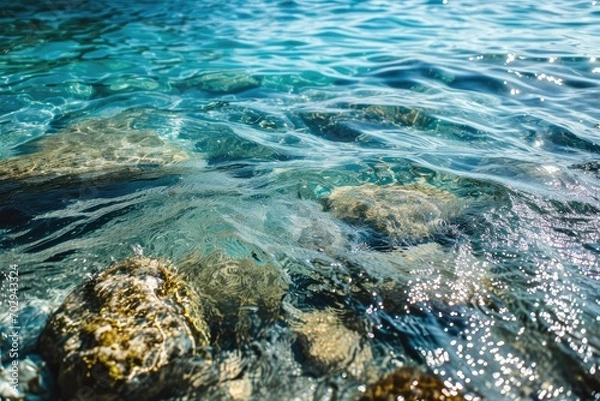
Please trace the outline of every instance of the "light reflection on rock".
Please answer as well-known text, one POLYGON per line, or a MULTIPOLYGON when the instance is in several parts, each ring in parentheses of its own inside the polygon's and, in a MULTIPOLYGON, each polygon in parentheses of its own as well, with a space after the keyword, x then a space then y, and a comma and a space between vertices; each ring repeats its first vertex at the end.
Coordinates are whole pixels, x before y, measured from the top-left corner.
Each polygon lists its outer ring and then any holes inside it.
POLYGON ((329 309, 318 311, 303 312, 295 310, 288 306, 287 311, 293 310, 291 328, 297 335, 309 368, 320 374, 339 371, 345 371, 357 378, 361 378, 366 372, 367 364, 372 361, 373 357, 370 347, 361 334, 345 326, 334 309, 329 309))
POLYGON ((388 237, 396 244, 408 243, 409 244, 422 242, 430 238, 435 234, 445 230, 448 219, 456 215, 461 208, 457 198, 451 194, 431 186, 419 184, 411 184, 403 186, 380 186, 372 184, 366 184, 359 186, 346 186, 334 188, 327 200, 327 206, 333 215, 352 224, 359 225, 367 225, 379 233, 388 237))
POLYGON ((40 184, 59 183, 65 185, 73 185, 73 180, 93 179, 100 180, 118 177, 119 180, 157 175, 156 168, 171 165, 188 159, 188 153, 161 139, 154 130, 137 128, 137 124, 145 118, 142 112, 125 112, 109 118, 87 119, 73 124, 55 134, 50 134, 22 147, 32 152, 0 161, 0 180, 21 181, 31 184, 40 184))

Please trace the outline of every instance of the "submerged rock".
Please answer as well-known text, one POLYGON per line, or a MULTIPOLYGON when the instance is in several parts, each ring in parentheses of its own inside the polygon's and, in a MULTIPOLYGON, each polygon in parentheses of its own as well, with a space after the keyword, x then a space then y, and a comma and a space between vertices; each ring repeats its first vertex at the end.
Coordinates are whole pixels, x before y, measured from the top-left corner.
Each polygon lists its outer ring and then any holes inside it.
POLYGON ((344 370, 356 377, 361 377, 365 372, 365 365, 373 359, 371 348, 359 333, 345 326, 338 315, 331 309, 307 312, 294 311, 291 327, 298 337, 301 348, 309 369, 321 374, 344 370))
POLYGON ((181 373, 182 359, 210 363, 208 356, 200 352, 202 346, 209 346, 209 333, 201 303, 198 297, 175 272, 173 267, 166 261, 137 256, 113 265, 67 297, 58 311, 53 314, 41 336, 38 345, 39 351, 56 374, 60 393, 65 400, 80 396, 82 391, 94 394, 96 400, 112 400, 119 399, 148 401, 156 398, 169 388, 181 373))
POLYGON ((217 94, 231 94, 238 93, 255 88, 260 86, 260 82, 255 78, 245 73, 238 71, 217 71, 215 72, 210 72, 188 79, 182 83, 174 84, 182 89, 194 88, 217 94))
POLYGON ((419 401, 423 400, 434 401, 452 401, 465 400, 458 390, 435 376, 420 371, 411 367, 407 366, 400 368, 371 385, 366 390, 360 401, 393 401, 397 400, 412 401, 419 401))
POLYGON ((421 110, 419 109, 413 109, 402 106, 374 105, 365 106, 361 105, 356 107, 364 113, 362 117, 368 121, 372 120, 389 122, 389 123, 400 126, 404 126, 415 127, 419 129, 425 129, 433 125, 434 119, 421 110))
POLYGON ((0 161, 0 180, 23 181, 29 184, 47 184, 58 180, 61 184, 71 182, 75 180, 102 179, 117 177, 122 180, 134 177, 145 176, 155 168, 187 160, 188 156, 186 152, 162 140, 154 130, 136 128, 140 118, 140 113, 127 112, 110 118, 89 119, 80 121, 55 134, 49 135, 31 142, 23 146, 28 153, 0 161))
POLYGON ((343 142, 355 142, 363 135, 360 131, 350 126, 353 116, 342 113, 305 112, 299 114, 299 116, 307 127, 316 135, 332 141, 343 142))
POLYGON ((389 238, 396 243, 419 243, 442 231, 446 224, 447 219, 455 215, 459 209, 458 199, 449 193, 424 184, 413 184, 402 186, 380 186, 373 184, 366 184, 361 186, 346 186, 335 188, 327 199, 327 206, 333 215, 352 224, 369 226, 377 232, 389 238))
POLYGON ((281 306, 281 302, 287 290, 287 284, 283 278, 282 274, 270 261, 262 262, 253 257, 237 258, 232 257, 221 251, 217 251, 205 256, 191 255, 179 263, 180 268, 190 279, 195 288, 211 299, 221 315, 222 327, 226 332, 230 329, 226 326, 233 326, 234 334, 239 344, 249 336, 250 325, 253 317, 257 316, 260 320, 262 325, 278 317, 281 306))
POLYGON ((334 112, 310 111, 302 111, 297 114, 301 121, 313 134, 331 141, 344 142, 358 142, 363 145, 378 146, 388 146, 376 137, 369 134, 368 127, 374 125, 405 127, 412 127, 418 129, 430 129, 438 121, 421 109, 415 109, 402 106, 342 103, 334 105, 338 110, 334 112))

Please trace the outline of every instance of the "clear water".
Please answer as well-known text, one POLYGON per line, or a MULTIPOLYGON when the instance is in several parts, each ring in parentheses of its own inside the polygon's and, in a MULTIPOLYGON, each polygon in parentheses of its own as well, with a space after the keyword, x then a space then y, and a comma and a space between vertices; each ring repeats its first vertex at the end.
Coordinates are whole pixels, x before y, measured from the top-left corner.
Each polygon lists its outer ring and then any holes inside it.
MULTIPOLYGON (((100 118, 133 118, 133 125, 156 130, 162 139, 187 151, 193 160, 159 178, 45 189, 2 188, 0 211, 0 267, 5 274, 13 264, 20 270, 21 358, 34 358, 34 341, 48 316, 72 289, 112 262, 132 255, 132 246, 141 245, 145 254, 178 260, 192 253, 221 249, 233 255, 266 254, 291 284, 284 302, 304 310, 337 308, 358 321, 381 374, 403 364, 420 367, 490 400, 513 399, 583 400, 600 398, 600 3, 595 1, 357 1, 266 0, 238 1, 39 1, 4 2, 0 10, 0 160, 27 153, 30 141, 55 134, 72 124, 100 118), (361 184, 398 185, 423 182, 456 195, 464 211, 449 223, 452 234, 431 240, 444 255, 409 246, 402 247, 405 254, 418 253, 418 263, 402 271, 390 267, 390 252, 381 252, 360 229, 335 218, 323 208, 323 201, 336 187, 361 184), (399 296, 386 299, 376 283, 400 282, 399 296), (352 279, 362 291, 348 288, 352 279)), ((284 320, 260 346, 281 356, 266 361, 253 387, 253 399, 354 399, 361 382, 337 371, 327 375, 307 374, 286 347, 284 320)), ((8 338, 2 337, 2 363, 8 364, 8 338)), ((9 330, 9 315, 2 307, 2 332, 9 330)))

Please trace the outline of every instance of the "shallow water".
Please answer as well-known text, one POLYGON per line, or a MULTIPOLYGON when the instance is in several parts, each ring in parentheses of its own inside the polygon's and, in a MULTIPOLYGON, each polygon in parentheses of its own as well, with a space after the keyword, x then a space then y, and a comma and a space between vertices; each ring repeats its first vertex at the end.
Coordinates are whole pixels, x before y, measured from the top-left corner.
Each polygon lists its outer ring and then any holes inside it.
MULTIPOLYGON (((154 161, 137 172, 51 181, 12 179, 0 181, 0 263, 3 296, 7 298, 9 266, 19 267, 20 358, 35 358, 34 343, 46 320, 70 291, 112 262, 133 255, 132 247, 142 247, 144 254, 181 261, 191 254, 220 250, 237 257, 257 257, 274 265, 289 285, 282 307, 306 311, 336 308, 371 348, 378 377, 402 365, 421 367, 471 393, 491 400, 514 399, 584 400, 600 398, 600 53, 600 3, 593 1, 557 1, 543 4, 529 0, 488 3, 465 1, 303 1, 195 2, 190 0, 121 2, 29 1, 1 5, 0 14, 0 159, 5 162, 38 151, 45 139, 91 125, 93 136, 81 148, 103 147, 101 132, 155 131, 166 148, 178 147, 189 160, 156 168, 154 161), (427 238, 395 238, 391 243, 363 225, 337 218, 325 201, 338 187, 366 185, 432 185, 455 196, 459 211, 442 217, 444 229, 427 238)), ((315 373, 292 350, 294 340, 285 318, 261 330, 248 352, 252 399, 355 399, 366 378, 352 378, 344 369, 315 373)), ((2 332, 10 332, 10 316, 4 307, 0 316, 2 332)), ((2 362, 8 365, 9 340, 2 336, 2 362)))

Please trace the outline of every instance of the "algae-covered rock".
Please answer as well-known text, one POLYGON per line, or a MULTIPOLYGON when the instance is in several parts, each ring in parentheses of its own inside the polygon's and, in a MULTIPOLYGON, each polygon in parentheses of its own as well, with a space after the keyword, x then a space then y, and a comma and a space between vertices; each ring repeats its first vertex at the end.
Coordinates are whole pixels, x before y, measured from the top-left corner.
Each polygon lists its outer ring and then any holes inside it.
POLYGON ((169 387, 169 371, 179 364, 175 362, 185 358, 205 358, 206 364, 210 363, 207 356, 198 354, 200 347, 209 345, 208 330, 199 298, 175 272, 173 267, 165 261, 138 256, 113 265, 67 297, 57 312, 53 314, 41 336, 38 345, 40 354, 45 358, 57 376, 59 388, 63 399, 69 399, 84 390, 93 392, 97 400, 113 400, 119 397, 128 400, 152 400, 169 387))
POLYGON ((308 366, 311 370, 320 373, 345 370, 355 377, 359 377, 365 372, 365 365, 373 359, 371 349, 363 340, 362 336, 357 332, 345 326, 338 315, 331 309, 306 312, 295 311, 291 327, 297 336, 308 366))
POLYGON ((228 255, 221 251, 215 251, 205 256, 191 255, 179 263, 180 269, 188 275, 194 286, 211 299, 223 318, 223 325, 235 326, 235 335, 238 341, 243 341, 249 334, 248 322, 247 317, 258 316, 263 324, 276 318, 279 314, 282 299, 287 290, 287 284, 279 270, 270 261, 260 262, 253 257, 237 258, 228 255))
POLYGON ((368 387, 359 401, 394 401, 398 400, 411 401, 456 401, 465 399, 456 388, 443 381, 435 376, 421 371, 415 368, 406 366, 396 370, 368 387))
POLYGON ((138 113, 128 112, 108 118, 88 119, 72 124, 60 132, 42 137, 23 146, 26 150, 25 154, 0 161, 0 180, 23 181, 30 183, 46 183, 57 180, 64 183, 80 178, 118 177, 124 179, 145 175, 154 168, 168 165, 186 160, 188 156, 186 152, 166 142, 153 130, 137 128, 137 124, 143 116, 138 113))
POLYGON ((413 184, 402 186, 380 186, 373 184, 366 184, 361 186, 346 186, 335 188, 327 199, 327 207, 335 216, 352 224, 369 226, 377 232, 390 238, 396 242, 407 243, 422 242, 443 229, 447 220, 458 213, 459 207, 457 198, 451 194, 428 185, 420 184, 413 184))

